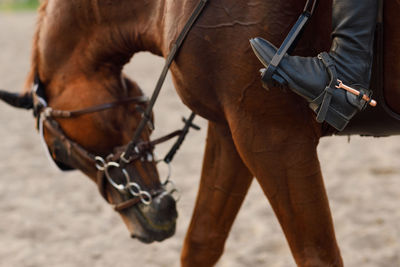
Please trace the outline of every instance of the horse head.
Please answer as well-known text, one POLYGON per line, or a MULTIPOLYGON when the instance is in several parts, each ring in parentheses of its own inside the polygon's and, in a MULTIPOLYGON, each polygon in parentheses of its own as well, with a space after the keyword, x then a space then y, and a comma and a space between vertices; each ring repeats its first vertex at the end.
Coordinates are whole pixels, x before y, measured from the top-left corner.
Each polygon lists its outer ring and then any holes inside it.
MULTIPOLYGON (((52 158, 62 169, 79 169, 97 183, 100 191, 106 200, 116 207, 132 236, 146 243, 163 240, 174 234, 177 215, 175 201, 160 181, 153 153, 153 147, 150 141, 151 127, 144 128, 137 143, 134 147, 134 152, 128 159, 121 156, 135 131, 142 117, 142 112, 148 104, 139 86, 122 73, 122 68, 132 55, 131 49, 121 46, 110 50, 110 44, 117 44, 117 39, 122 38, 117 31, 111 31, 109 27, 98 27, 98 20, 89 14, 79 12, 67 1, 44 1, 39 11, 39 20, 33 44, 32 68, 27 80, 27 88, 33 86, 33 90, 27 89, 21 94, 13 94, 4 91, 0 92, 0 98, 18 108, 33 109, 39 129, 52 158), (63 15, 59 16, 62 9, 63 15)), ((84 6, 92 1, 81 1, 84 6)))

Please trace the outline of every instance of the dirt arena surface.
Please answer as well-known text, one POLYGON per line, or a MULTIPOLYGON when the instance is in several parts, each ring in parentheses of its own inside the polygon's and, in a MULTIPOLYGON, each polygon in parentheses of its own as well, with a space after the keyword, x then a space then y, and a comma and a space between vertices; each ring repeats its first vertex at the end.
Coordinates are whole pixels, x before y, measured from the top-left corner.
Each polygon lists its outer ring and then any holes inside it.
MULTIPOLYGON (((178 205, 179 219, 175 236, 165 242, 146 245, 130 237, 121 219, 101 197, 94 184, 80 172, 62 173, 53 167, 47 160, 38 135, 34 128, 34 122, 31 112, 16 110, 0 102, 0 267, 29 267, 124 266, 168 267, 179 266, 180 251, 192 211, 199 180, 206 129, 206 121, 197 117, 196 123, 202 126, 201 132, 191 132, 173 163, 173 178, 182 195, 178 205)), ((323 138, 319 147, 321 162, 334 219, 337 237, 346 266, 357 267, 400 267, 400 137, 380 138, 369 138, 351 137, 350 143, 346 137, 323 138)), ((224 254, 217 266, 222 267, 263 266, 283 267, 295 265, 281 230, 268 203, 255 180, 231 232, 224 254)), ((0 87, 19 92, 28 71, 31 39, 35 22, 35 13, 22 13, 16 14, 0 13, 0 87)), ((181 126, 181 116, 188 116, 191 112, 179 100, 169 79, 164 87, 155 111, 156 129, 154 136, 159 136, 181 126)), ((163 60, 148 54, 138 54, 126 68, 126 72, 138 82, 148 95, 152 91, 163 64, 163 60)), ((157 150, 160 157, 169 147, 164 146, 157 150)))

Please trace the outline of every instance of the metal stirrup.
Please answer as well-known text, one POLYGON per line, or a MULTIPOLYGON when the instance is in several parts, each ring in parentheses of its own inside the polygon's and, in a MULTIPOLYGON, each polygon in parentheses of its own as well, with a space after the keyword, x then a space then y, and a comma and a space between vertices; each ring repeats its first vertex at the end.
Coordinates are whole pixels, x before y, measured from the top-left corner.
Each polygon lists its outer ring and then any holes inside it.
POLYGON ((295 24, 290 31, 281 46, 273 57, 267 68, 263 71, 261 80, 266 84, 270 85, 273 80, 276 80, 281 83, 283 82, 279 75, 275 75, 275 72, 286 53, 290 53, 294 49, 301 34, 310 17, 311 17, 315 10, 318 0, 307 0, 306 4, 302 13, 295 24))

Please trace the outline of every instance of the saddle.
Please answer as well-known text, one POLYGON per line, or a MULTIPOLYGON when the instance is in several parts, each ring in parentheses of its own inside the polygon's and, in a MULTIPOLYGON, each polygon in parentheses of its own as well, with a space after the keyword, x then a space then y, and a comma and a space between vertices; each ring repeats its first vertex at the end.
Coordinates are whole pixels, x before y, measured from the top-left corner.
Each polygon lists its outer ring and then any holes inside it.
MULTIPOLYGON (((373 97, 377 100, 378 104, 376 107, 367 107, 364 111, 360 112, 353 118, 345 129, 341 132, 335 133, 338 135, 355 135, 381 137, 393 135, 400 135, 400 111, 396 111, 389 107, 385 98, 385 95, 389 95, 388 88, 384 88, 384 75, 385 71, 384 60, 385 49, 384 30, 384 5, 387 1, 380 1, 380 7, 375 34, 374 58, 372 72, 371 82, 370 88, 373 92, 373 97)), ((390 88, 390 90, 399 90, 399 88, 390 88)))

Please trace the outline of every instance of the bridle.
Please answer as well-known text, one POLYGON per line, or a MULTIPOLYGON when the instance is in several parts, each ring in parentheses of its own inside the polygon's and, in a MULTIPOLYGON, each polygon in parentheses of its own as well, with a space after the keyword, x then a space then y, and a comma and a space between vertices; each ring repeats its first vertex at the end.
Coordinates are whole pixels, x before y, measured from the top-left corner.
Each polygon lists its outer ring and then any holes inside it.
POLYGON ((170 163, 191 128, 198 130, 201 129, 192 123, 195 116, 193 112, 188 119, 184 119, 184 127, 158 139, 151 141, 141 141, 140 137, 144 129, 150 125, 153 108, 158 97, 168 71, 179 50, 191 28, 203 10, 208 0, 200 0, 171 49, 150 100, 143 96, 131 97, 113 102, 76 110, 55 110, 48 106, 45 93, 45 87, 37 74, 34 83, 32 93, 34 101, 33 107, 39 130, 43 137, 44 129, 50 132, 54 141, 52 146, 47 146, 51 157, 62 170, 70 170, 76 167, 87 173, 97 171, 97 185, 102 196, 109 202, 106 191, 107 183, 124 195, 130 195, 127 200, 120 203, 113 204, 116 211, 121 211, 140 203, 149 206, 152 202, 153 198, 165 193, 168 184, 172 184, 172 188, 168 193, 176 192, 169 174, 161 189, 145 191, 139 183, 134 181, 126 169, 127 165, 139 160, 153 162, 152 152, 155 146, 178 136, 177 140, 162 161, 166 163, 170 169, 170 163), (114 153, 109 154, 106 158, 93 154, 67 137, 56 120, 57 118, 70 119, 83 115, 103 111, 127 104, 142 105, 146 103, 147 107, 143 113, 142 118, 131 140, 127 145, 114 149, 114 153), (116 170, 119 170, 118 181, 114 175, 116 170))
MULTIPOLYGON (((70 119, 84 115, 111 109, 122 105, 133 104, 137 106, 149 103, 145 96, 132 97, 117 101, 72 111, 68 110, 55 110, 48 106, 47 102, 42 94, 43 88, 41 82, 37 80, 34 86, 33 96, 34 100, 34 112, 40 133, 43 138, 45 128, 50 133, 54 141, 52 146, 47 146, 50 153, 50 157, 62 171, 72 170, 77 167, 87 173, 97 172, 97 183, 99 191, 104 198, 109 202, 106 192, 107 183, 124 195, 132 195, 128 200, 114 205, 115 210, 120 211, 141 202, 146 205, 151 204, 153 198, 161 194, 166 192, 165 188, 169 185, 172 187, 168 193, 173 193, 177 191, 174 187, 173 183, 170 179, 170 172, 169 172, 166 179, 162 184, 162 189, 146 191, 136 182, 132 181, 131 177, 125 167, 127 165, 121 166, 117 161, 128 145, 114 148, 114 152, 110 154, 105 158, 95 155, 67 137, 56 120, 57 118, 70 119), (120 174, 116 177, 123 182, 119 182, 114 177, 115 173, 115 169, 120 169, 120 174), (87 170, 87 165, 91 168, 87 170)), ((192 114, 188 120, 184 120, 185 124, 181 130, 177 130, 167 135, 151 141, 141 141, 136 144, 134 152, 130 158, 130 164, 138 160, 152 162, 153 160, 152 152, 155 146, 178 136, 178 139, 163 160, 157 162, 167 163, 169 171, 171 161, 191 128, 198 130, 201 128, 193 124, 194 114, 192 114)))
MULTIPOLYGON (((83 169, 87 172, 97 172, 97 183, 99 191, 104 198, 109 201, 107 195, 106 188, 108 184, 124 195, 132 196, 128 200, 114 205, 115 210, 120 211, 136 204, 140 202, 146 205, 151 204, 153 198, 167 191, 165 189, 168 184, 174 185, 168 176, 161 189, 146 191, 138 183, 133 181, 129 173, 114 160, 119 157, 126 146, 115 148, 113 152, 104 159, 100 156, 95 155, 67 137, 56 120, 58 118, 69 119, 118 107, 122 105, 133 104, 137 106, 149 103, 145 96, 132 97, 117 101, 72 111, 68 110, 56 110, 49 107, 42 93, 43 86, 38 80, 35 84, 33 93, 34 101, 34 113, 37 120, 39 130, 42 137, 45 130, 49 132, 53 141, 53 145, 47 147, 53 160, 60 169, 65 171, 76 168, 83 169), (115 169, 120 169, 120 174, 116 175, 115 169), (122 176, 122 182, 118 181, 122 176), (87 169, 87 166, 92 169, 87 169)), ((153 161, 152 151, 156 145, 169 140, 174 137, 183 135, 184 129, 173 132, 167 135, 152 141, 142 141, 137 144, 134 155, 132 155, 131 163, 139 160, 151 162, 153 161)), ((172 186, 171 193, 177 190, 172 186)), ((192 124, 190 127, 198 128, 192 124)))

